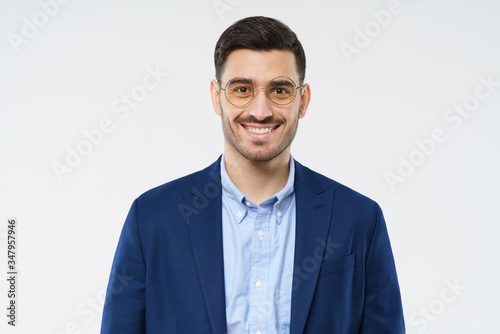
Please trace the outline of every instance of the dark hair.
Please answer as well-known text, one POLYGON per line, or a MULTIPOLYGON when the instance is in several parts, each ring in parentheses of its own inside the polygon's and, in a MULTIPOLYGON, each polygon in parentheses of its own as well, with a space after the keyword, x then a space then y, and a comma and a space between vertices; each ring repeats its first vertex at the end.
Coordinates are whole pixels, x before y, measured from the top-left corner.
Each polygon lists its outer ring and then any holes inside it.
POLYGON ((286 25, 276 19, 260 16, 243 18, 233 24, 223 32, 216 44, 214 55, 216 74, 216 79, 220 81, 226 60, 231 52, 240 49, 248 49, 261 51, 280 50, 289 50, 294 53, 296 61, 296 66, 300 81, 299 85, 302 85, 305 77, 306 61, 305 54, 302 46, 295 33, 286 25))

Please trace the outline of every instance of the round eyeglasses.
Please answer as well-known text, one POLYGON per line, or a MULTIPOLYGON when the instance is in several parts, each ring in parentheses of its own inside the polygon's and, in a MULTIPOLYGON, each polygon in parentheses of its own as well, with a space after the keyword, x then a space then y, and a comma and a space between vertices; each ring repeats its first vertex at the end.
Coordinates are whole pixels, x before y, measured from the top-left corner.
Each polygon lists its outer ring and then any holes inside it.
POLYGON ((255 91, 259 89, 264 89, 268 98, 274 103, 281 106, 289 104, 294 100, 297 94, 297 90, 304 86, 297 87, 293 80, 284 76, 279 76, 270 81, 266 88, 254 88, 251 80, 243 77, 232 78, 226 85, 225 88, 220 87, 220 89, 224 90, 227 101, 235 106, 244 106, 250 103, 255 96, 255 91))

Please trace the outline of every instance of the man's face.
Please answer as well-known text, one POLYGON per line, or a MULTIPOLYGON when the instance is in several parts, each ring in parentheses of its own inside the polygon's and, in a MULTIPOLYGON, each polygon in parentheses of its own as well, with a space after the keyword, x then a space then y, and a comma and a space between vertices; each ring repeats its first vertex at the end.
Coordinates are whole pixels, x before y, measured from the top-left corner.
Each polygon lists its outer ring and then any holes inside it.
POLYGON ((298 125, 298 120, 304 116, 309 102, 310 89, 307 83, 302 89, 298 89, 294 100, 286 105, 277 105, 268 98, 265 90, 272 79, 282 76, 292 79, 297 86, 299 85, 299 77, 296 69, 295 56, 291 51, 274 50, 270 51, 257 51, 246 49, 242 49, 231 52, 227 59, 221 79, 221 87, 225 88, 228 81, 238 77, 249 79, 255 88, 265 88, 255 90, 255 95, 252 101, 244 106, 235 106, 228 102, 224 92, 216 81, 212 81, 211 86, 212 100, 215 112, 221 116, 223 129, 226 145, 226 150, 233 150, 238 154, 251 161, 270 161, 282 154, 290 154, 290 145, 294 138, 298 125))

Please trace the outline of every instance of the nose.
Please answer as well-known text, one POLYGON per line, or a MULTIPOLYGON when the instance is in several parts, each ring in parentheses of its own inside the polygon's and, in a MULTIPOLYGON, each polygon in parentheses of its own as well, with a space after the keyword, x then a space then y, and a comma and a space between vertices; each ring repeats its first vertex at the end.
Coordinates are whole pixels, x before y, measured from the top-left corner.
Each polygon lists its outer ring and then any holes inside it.
POLYGON ((253 116, 259 120, 263 120, 268 117, 272 116, 272 110, 269 104, 272 103, 267 97, 266 88, 254 88, 254 99, 250 106, 249 114, 253 116), (260 93, 259 95, 259 91, 261 91, 260 93))

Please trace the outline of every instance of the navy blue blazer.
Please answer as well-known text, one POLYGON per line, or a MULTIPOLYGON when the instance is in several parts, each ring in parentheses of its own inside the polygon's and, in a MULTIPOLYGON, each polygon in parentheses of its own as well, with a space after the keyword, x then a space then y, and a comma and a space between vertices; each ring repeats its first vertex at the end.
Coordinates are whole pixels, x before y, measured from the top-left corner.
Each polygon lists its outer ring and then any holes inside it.
MULTIPOLYGON (((222 207, 219 159, 205 169, 147 191, 134 201, 123 227, 112 266, 103 313, 101 334, 180 333, 185 334, 226 333, 225 296, 222 231, 222 207)), ((295 162, 296 222, 296 238, 292 292, 290 333, 337 334, 363 333, 398 334, 405 332, 398 280, 385 222, 380 207, 372 200, 295 162)))

